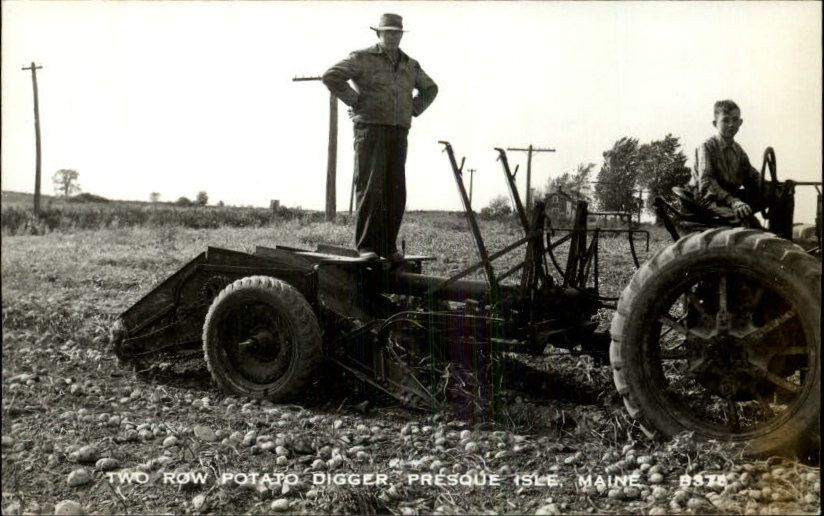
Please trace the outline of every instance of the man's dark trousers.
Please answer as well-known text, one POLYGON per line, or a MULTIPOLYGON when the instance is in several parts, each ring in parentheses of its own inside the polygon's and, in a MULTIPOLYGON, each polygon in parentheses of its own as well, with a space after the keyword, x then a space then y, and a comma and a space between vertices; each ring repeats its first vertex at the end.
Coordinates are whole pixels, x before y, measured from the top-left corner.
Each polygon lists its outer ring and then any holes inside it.
POLYGON ((373 251, 386 258, 397 251, 396 242, 405 209, 406 196, 405 179, 405 168, 408 128, 386 125, 355 123, 354 133, 357 215, 355 235, 356 248, 360 251, 373 251))

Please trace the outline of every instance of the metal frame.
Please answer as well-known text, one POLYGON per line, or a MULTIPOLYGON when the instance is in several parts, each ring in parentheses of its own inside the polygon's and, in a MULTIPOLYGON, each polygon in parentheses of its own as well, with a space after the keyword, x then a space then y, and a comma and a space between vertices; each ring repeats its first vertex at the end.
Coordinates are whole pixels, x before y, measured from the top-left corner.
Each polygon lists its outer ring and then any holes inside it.
POLYGON ((462 174, 465 157, 459 166, 452 145, 447 141, 439 141, 447 154, 463 204, 477 250, 481 260, 435 286, 428 294, 431 295, 482 267, 491 289, 500 289, 500 281, 525 268, 521 281, 521 295, 529 296, 542 285, 553 284, 545 262, 547 253, 563 280, 562 287, 570 287, 585 291, 589 295, 602 301, 615 301, 618 297, 601 297, 598 291, 599 286, 598 255, 600 233, 627 234, 630 252, 636 268, 640 266, 635 245, 635 234, 644 234, 646 250, 649 251, 650 234, 647 230, 623 229, 588 229, 587 224, 587 203, 579 200, 574 226, 570 228, 553 228, 541 202, 537 203, 530 222, 515 181, 517 170, 511 171, 505 149, 496 147, 498 159, 502 164, 505 180, 515 206, 517 216, 525 237, 489 255, 474 213, 469 204, 462 174), (524 244, 528 244, 525 260, 497 276, 491 262, 513 251, 524 244), (568 240, 570 244, 566 267, 562 268, 555 257, 553 250, 568 240), (554 243, 551 238, 556 230, 569 233, 554 243), (585 287, 591 273, 594 280, 594 290, 585 287), (590 233, 594 234, 587 245, 587 240, 590 233), (546 245, 542 239, 546 233, 546 245))

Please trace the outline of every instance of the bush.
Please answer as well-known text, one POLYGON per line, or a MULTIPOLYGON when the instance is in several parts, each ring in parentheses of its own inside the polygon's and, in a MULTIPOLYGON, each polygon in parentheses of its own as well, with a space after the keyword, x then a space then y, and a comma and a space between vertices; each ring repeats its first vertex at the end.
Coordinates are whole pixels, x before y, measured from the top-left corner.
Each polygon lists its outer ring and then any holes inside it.
POLYGON ((509 201, 506 197, 499 195, 491 200, 488 206, 483 208, 480 213, 481 217, 488 219, 495 219, 502 220, 506 219, 511 215, 512 211, 509 201))
POLYGON ((109 200, 101 196, 89 193, 82 193, 69 197, 65 200, 68 202, 77 203, 109 203, 109 200))
POLYGON ((188 207, 193 205, 192 201, 186 197, 185 196, 181 196, 176 200, 174 204, 178 206, 184 207, 188 207))
POLYGON ((181 206, 119 203, 112 202, 100 205, 82 203, 42 209, 39 216, 35 217, 32 208, 12 205, 3 205, 0 211, 0 226, 4 235, 41 234, 54 231, 89 230, 122 227, 154 227, 173 226, 197 229, 226 227, 263 227, 286 220, 298 220, 303 223, 324 221, 324 212, 310 212, 281 206, 274 214, 270 209, 249 207, 204 207, 185 204, 181 206))

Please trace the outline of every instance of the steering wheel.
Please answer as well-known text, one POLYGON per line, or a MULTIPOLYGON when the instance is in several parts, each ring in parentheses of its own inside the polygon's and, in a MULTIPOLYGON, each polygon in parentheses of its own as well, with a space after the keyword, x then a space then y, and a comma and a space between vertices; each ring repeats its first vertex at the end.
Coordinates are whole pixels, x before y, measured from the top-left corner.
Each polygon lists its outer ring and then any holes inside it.
POLYGON ((759 194, 759 200, 762 207, 760 212, 765 218, 769 218, 768 211, 768 207, 772 205, 779 187, 779 182, 777 177, 775 152, 772 147, 767 147, 764 152, 761 172, 759 194), (769 168, 771 184, 768 193, 765 188, 766 184, 765 177, 767 168, 769 168))

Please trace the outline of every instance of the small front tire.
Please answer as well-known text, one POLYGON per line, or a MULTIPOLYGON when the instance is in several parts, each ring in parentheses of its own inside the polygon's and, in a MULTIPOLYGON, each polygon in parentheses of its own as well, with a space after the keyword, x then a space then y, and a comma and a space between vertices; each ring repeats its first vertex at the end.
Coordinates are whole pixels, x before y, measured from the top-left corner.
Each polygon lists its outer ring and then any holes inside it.
POLYGON ((212 377, 220 388, 234 394, 278 401, 294 398, 311 380, 322 358, 321 332, 312 308, 298 290, 281 280, 264 276, 252 276, 235 281, 220 292, 210 306, 203 326, 203 343, 205 359, 212 377))

